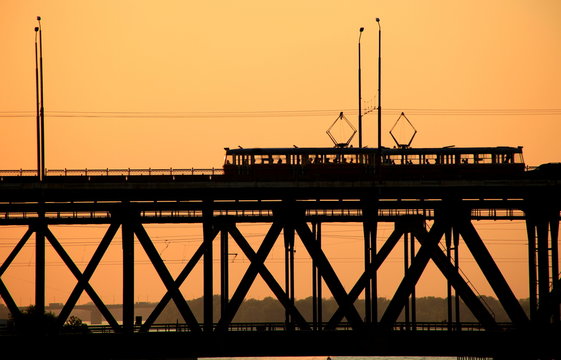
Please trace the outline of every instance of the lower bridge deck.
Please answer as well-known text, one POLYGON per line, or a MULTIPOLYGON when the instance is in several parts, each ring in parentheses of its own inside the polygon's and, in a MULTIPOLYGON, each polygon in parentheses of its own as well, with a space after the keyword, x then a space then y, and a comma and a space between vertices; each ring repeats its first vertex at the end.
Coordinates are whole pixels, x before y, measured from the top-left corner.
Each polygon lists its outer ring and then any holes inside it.
POLYGON ((39 355, 43 358, 78 359, 174 359, 216 357, 326 356, 442 356, 487 357, 498 359, 518 359, 559 358, 561 351, 555 339, 559 339, 560 331, 498 331, 494 332, 478 331, 379 330, 366 328, 364 331, 343 330, 331 331, 249 331, 207 332, 197 333, 172 331, 124 334, 114 333, 63 334, 47 336, 0 336, 0 344, 4 353, 17 354, 22 358, 39 355), (529 342, 534 346, 527 346, 529 342))

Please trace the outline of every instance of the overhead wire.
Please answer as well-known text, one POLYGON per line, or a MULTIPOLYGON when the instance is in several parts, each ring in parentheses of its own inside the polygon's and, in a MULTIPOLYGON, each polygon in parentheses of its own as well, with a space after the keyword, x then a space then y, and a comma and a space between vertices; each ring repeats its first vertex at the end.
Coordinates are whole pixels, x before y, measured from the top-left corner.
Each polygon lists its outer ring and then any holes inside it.
MULTIPOLYGON (((229 111, 181 111, 177 112, 167 111, 77 111, 55 110, 46 113, 46 117, 57 118, 94 118, 151 119, 155 118, 159 119, 166 118, 174 119, 209 118, 266 118, 309 117, 330 116, 343 112, 349 115, 358 115, 358 109, 349 108, 347 109, 271 110, 229 111)), ((445 116, 561 116, 561 108, 519 108, 515 109, 503 108, 494 109, 490 108, 384 108, 381 113, 388 115, 404 112, 410 115, 445 116)), ((32 111, 0 111, 0 118, 20 118, 33 117, 37 114, 32 111)))

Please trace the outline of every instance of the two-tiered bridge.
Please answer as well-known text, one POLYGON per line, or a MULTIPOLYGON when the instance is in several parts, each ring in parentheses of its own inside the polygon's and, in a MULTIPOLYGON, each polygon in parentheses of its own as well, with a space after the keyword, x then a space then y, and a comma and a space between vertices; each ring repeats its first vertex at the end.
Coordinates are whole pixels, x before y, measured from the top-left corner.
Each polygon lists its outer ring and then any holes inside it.
MULTIPOLYGON (((50 172, 42 183, 25 172, 0 174, 0 225, 24 225, 28 228, 0 266, 0 295, 13 315, 20 311, 2 276, 31 237, 35 235, 35 307, 45 309, 45 246, 48 241, 78 281, 58 316, 58 325, 64 324, 81 295, 86 292, 109 326, 87 335, 65 334, 35 337, 36 345, 32 348, 59 355, 80 349, 95 357, 135 356, 162 357, 323 355, 451 355, 540 358, 552 358, 559 355, 561 284, 558 265, 558 230, 561 207, 561 179, 544 176, 511 179, 352 181, 227 181, 219 170, 171 170, 111 170, 50 172), (499 219, 524 220, 527 228, 530 312, 525 312, 472 221, 494 221, 499 219), (362 223, 363 230, 363 271, 351 288, 345 288, 322 246, 322 225, 334 222, 362 223), (204 229, 198 248, 174 279, 143 225, 150 223, 198 223, 204 229), (448 280, 448 320, 443 324, 417 323, 415 313, 415 285, 431 260, 448 280), (118 231, 122 239, 122 325, 115 317, 89 282, 118 231), (142 246, 166 289, 166 293, 142 325, 135 327, 135 240, 142 246), (232 321, 258 275, 263 279, 286 311, 286 323, 237 325, 232 321), (107 228, 87 266, 81 271, 50 229, 55 224, 105 224, 107 228), (461 273, 457 260, 461 246, 469 250, 511 321, 507 324, 498 323, 461 273), (382 312, 377 308, 378 270, 398 243, 404 243, 404 260, 407 269, 387 308, 382 312), (307 320, 294 305, 294 286, 301 279, 294 271, 294 241, 301 242, 313 264, 312 278, 313 316, 307 320), (200 324, 179 289, 199 262, 203 268, 204 316, 200 324), (228 261, 228 244, 234 241, 251 263, 235 290, 230 288, 228 261), (284 283, 275 277, 264 263, 278 240, 284 243, 284 283), (184 320, 183 324, 163 329, 154 321, 170 301, 174 302, 184 320), (269 226, 257 249, 251 246, 238 225, 248 222, 269 226), (324 286, 339 306, 330 319, 323 319, 321 309, 324 286), (452 298, 452 289, 477 319, 477 324, 462 324, 458 313, 459 303, 452 298), (380 239, 377 225, 381 223, 394 223, 394 231, 385 239, 380 239), (214 314, 213 297, 218 292, 221 302, 219 314, 214 314), (354 301, 364 297, 364 316, 360 316, 354 301), (213 288, 213 274, 220 271, 220 289, 213 288), (403 310, 408 314, 406 323, 397 322, 403 310), (219 266, 213 262, 217 253, 219 266)), ((2 349, 14 349, 29 343, 29 338, 5 335, 0 337, 2 349)))

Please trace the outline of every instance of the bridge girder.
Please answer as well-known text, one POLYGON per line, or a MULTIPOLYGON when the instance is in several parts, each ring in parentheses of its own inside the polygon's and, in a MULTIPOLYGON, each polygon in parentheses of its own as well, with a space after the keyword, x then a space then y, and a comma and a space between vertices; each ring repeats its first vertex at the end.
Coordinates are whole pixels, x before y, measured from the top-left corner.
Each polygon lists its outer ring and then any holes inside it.
MULTIPOLYGON (((314 331, 337 329, 345 318, 352 329, 362 331, 389 331, 395 327, 401 312, 411 313, 411 329, 415 329, 415 287, 429 262, 433 261, 455 292, 484 327, 491 332, 501 327, 458 270, 457 256, 460 238, 472 255, 516 329, 545 328, 560 321, 559 308, 561 301, 561 280, 558 276, 558 241, 560 204, 556 197, 545 206, 541 201, 528 201, 521 197, 501 198, 442 196, 438 198, 382 198, 374 195, 350 197, 347 188, 345 195, 311 199, 287 196, 276 200, 255 198, 242 201, 204 199, 200 201, 145 201, 116 200, 108 202, 0 203, 0 213, 4 214, 0 225, 25 224, 28 228, 0 266, 0 295, 13 315, 20 311, 2 277, 31 237, 35 234, 36 270, 36 304, 44 308, 45 288, 44 243, 50 244, 77 281, 58 317, 59 326, 63 325, 84 291, 116 333, 148 332, 172 299, 192 334, 227 333, 237 313, 257 277, 261 277, 287 313, 287 329, 314 331), (526 314, 472 222, 477 219, 495 220, 499 218, 526 220, 529 245, 530 318, 526 314), (342 284, 321 244, 321 225, 327 222, 354 222, 362 224, 364 243, 364 269, 348 292, 342 284), (144 225, 149 223, 199 223, 203 231, 199 246, 174 279, 144 225), (90 282, 108 248, 120 230, 123 240, 123 326, 119 324, 90 282), (165 293, 144 323, 137 329, 134 325, 134 245, 136 241, 141 245, 165 288, 165 293), (108 226, 84 271, 80 271, 52 230, 51 225, 61 224, 100 223, 108 226), (294 267, 291 259, 294 243, 300 241, 313 264, 313 318, 311 324, 294 305, 294 267), (380 314, 377 305, 378 270, 402 239, 404 244, 405 272, 402 280, 385 311, 380 314), (180 289, 195 267, 202 263, 204 275, 204 312, 202 325, 197 319, 180 289), (249 265, 239 284, 230 290, 227 263, 229 241, 235 242, 249 260, 249 265), (286 260, 284 288, 265 264, 272 248, 283 232, 286 260), (222 307, 219 315, 213 312, 213 249, 220 246, 221 280, 220 295, 222 307), (255 250, 250 244, 238 225, 246 222, 269 224, 268 230, 255 250), (321 290, 325 284, 339 306, 325 325, 321 320, 321 290), (396 226, 387 239, 379 239, 377 226, 381 222, 392 222, 396 226), (365 298, 364 319, 360 314, 354 303, 363 294, 365 298), (457 258, 452 261, 452 244, 457 258), (446 245, 444 251, 439 246, 443 241, 446 245), (79 213, 81 217, 66 215, 79 213)), ((449 329, 461 331, 458 302, 455 310, 457 327, 449 329)), ((452 323, 452 308, 449 302, 448 323, 452 323)))

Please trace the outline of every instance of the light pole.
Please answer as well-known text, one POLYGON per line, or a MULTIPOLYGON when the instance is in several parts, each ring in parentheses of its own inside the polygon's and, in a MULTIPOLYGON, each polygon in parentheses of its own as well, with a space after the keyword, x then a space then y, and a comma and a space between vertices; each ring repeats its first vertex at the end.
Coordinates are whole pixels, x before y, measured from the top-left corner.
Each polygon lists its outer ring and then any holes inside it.
POLYGON ((46 165, 45 162, 45 145, 44 122, 44 103, 43 80, 43 64, 42 41, 41 16, 37 16, 38 25, 39 41, 39 98, 40 104, 39 108, 40 126, 40 165, 39 180, 43 181, 45 174, 46 165))
POLYGON ((38 44, 38 35, 39 27, 35 27, 35 69, 36 91, 36 118, 37 140, 37 175, 40 181, 42 181, 41 173, 41 129, 40 96, 39 83, 38 44))
POLYGON ((381 31, 380 18, 376 18, 376 21, 378 25, 379 31, 378 37, 379 42, 379 46, 378 67, 378 147, 380 150, 382 146, 381 141, 381 126, 382 122, 381 115, 381 31))
POLYGON ((358 51, 358 120, 359 144, 359 148, 362 148, 362 115, 361 106, 362 102, 361 89, 361 43, 360 43, 362 32, 364 31, 364 27, 359 28, 358 51))

